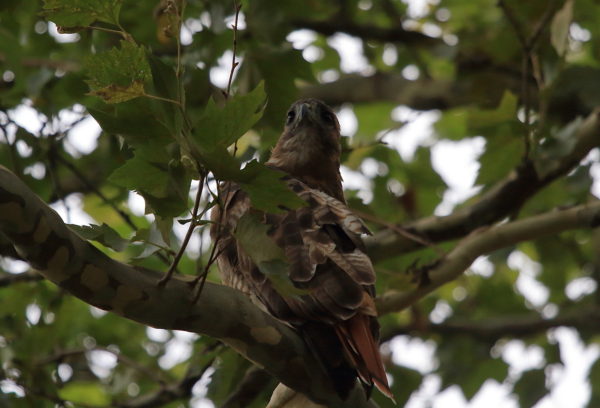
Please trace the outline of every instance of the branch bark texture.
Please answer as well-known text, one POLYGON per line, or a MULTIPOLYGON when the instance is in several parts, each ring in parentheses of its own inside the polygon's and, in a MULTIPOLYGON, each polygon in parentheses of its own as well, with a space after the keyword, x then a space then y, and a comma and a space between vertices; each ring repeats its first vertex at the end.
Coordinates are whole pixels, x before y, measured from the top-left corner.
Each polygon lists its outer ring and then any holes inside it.
POLYGON ((68 228, 58 214, 37 197, 27 186, 5 167, 0 166, 0 230, 13 244, 20 256, 45 277, 87 303, 146 325, 159 328, 181 330, 207 335, 220 340, 275 376, 279 381, 319 402, 335 407, 366 407, 364 392, 357 386, 352 398, 344 402, 338 398, 328 378, 302 340, 295 331, 254 306, 242 293, 218 284, 207 283, 199 301, 194 304, 192 280, 174 276, 163 288, 156 285, 163 273, 140 267, 133 267, 112 259, 68 228))
POLYGON ((574 207, 566 210, 550 212, 537 216, 500 225, 471 234, 462 241, 449 253, 431 268, 423 272, 427 277, 424 283, 413 289, 405 292, 387 294, 378 299, 378 310, 380 315, 394 311, 399 311, 410 305, 442 285, 459 277, 473 262, 477 257, 520 242, 562 232, 568 230, 582 228, 592 229, 600 226, 600 201, 574 207))

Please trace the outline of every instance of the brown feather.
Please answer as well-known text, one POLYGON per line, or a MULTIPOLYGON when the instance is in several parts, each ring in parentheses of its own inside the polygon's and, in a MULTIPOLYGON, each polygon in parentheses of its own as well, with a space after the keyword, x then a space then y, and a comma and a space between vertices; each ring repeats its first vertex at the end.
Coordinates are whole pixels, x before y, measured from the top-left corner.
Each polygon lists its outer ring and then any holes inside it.
POLYGON ((374 385, 386 396, 394 400, 394 396, 389 387, 385 371, 377 344, 373 338, 370 328, 370 324, 366 315, 362 314, 357 314, 347 321, 335 326, 336 332, 341 341, 348 356, 353 362, 362 381, 370 385, 374 385))

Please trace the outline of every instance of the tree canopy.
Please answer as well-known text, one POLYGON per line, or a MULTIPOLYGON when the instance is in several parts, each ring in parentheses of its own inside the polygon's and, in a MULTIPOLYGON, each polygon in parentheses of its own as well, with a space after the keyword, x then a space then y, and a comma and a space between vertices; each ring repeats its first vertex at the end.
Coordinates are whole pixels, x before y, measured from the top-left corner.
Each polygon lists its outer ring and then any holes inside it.
MULTIPOLYGON (((264 407, 279 382, 330 406, 368 406, 360 389, 345 403, 338 400, 317 362, 293 330, 262 312, 241 294, 218 284, 215 247, 208 237, 210 209, 219 203, 216 182, 227 179, 239 183, 257 208, 272 212, 301 205, 273 171, 262 164, 280 133, 288 106, 298 98, 319 98, 337 110, 343 126, 343 169, 349 206, 375 233, 364 240, 377 272, 378 307, 387 366, 398 405, 424 406, 446 389, 456 387, 469 402, 489 384, 501 384, 517 406, 532 406, 551 394, 564 364, 565 350, 555 337, 558 327, 571 327, 587 348, 599 350, 600 206, 594 183, 600 176, 600 9, 594 0, 473 0, 331 0, 327 1, 221 0, 30 0, 0 3, 0 213, 0 406, 160 407, 214 406, 229 407, 264 407), (476 168, 448 154, 442 157, 468 180, 452 180, 436 158, 441 149, 461 145, 475 151, 476 168), (407 365, 400 356, 412 341, 433 350, 426 369, 407 365), (512 343, 539 354, 537 363, 515 370, 504 352, 512 343), (73 214, 86 214, 90 222, 74 222, 73 214), (434 393, 426 391, 431 380, 439 384, 434 393), (470 189, 457 196, 455 183, 470 189), (413 126, 427 117, 431 126, 413 126)), ((583 406, 600 406, 600 362, 594 361, 588 373, 589 393, 575 402, 583 406)), ((239 232, 268 261, 275 259, 258 228, 239 232)), ((375 391, 372 397, 381 408, 393 404, 375 391)), ((290 291, 278 268, 269 276, 290 291)))

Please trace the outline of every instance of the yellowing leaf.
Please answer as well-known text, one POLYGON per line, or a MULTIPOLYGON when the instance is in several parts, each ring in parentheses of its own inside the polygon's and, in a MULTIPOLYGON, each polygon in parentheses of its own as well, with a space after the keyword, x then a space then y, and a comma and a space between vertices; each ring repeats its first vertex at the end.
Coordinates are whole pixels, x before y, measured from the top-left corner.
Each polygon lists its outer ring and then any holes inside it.
POLYGON ((123 102, 144 95, 144 84, 149 82, 152 78, 150 67, 147 60, 144 48, 135 44, 122 40, 120 48, 114 48, 109 51, 91 56, 85 59, 84 66, 89 78, 87 82, 91 89, 91 94, 99 96, 109 103, 123 102))
POLYGON ((125 87, 113 84, 107 86, 90 92, 88 94, 100 97, 107 103, 117 103, 124 102, 131 99, 145 95, 143 82, 135 81, 130 85, 125 87))

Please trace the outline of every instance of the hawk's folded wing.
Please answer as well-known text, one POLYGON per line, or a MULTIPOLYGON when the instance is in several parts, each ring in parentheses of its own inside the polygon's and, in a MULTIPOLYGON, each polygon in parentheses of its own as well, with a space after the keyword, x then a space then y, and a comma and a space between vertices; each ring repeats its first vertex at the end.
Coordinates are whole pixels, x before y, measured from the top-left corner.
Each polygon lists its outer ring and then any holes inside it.
MULTIPOLYGON (((377 345, 378 328, 374 300, 375 275, 371 261, 363 250, 361 235, 370 233, 364 223, 350 211, 344 203, 293 178, 285 177, 289 187, 308 204, 304 207, 275 214, 261 212, 252 208, 249 196, 234 183, 224 183, 220 188, 221 206, 213 210, 212 219, 215 223, 212 229, 213 239, 217 242, 219 254, 218 263, 223 283, 249 294, 272 315, 299 328, 331 371, 349 363, 365 383, 376 386, 391 397, 377 345), (233 235, 239 220, 248 212, 254 212, 267 228, 267 233, 283 251, 289 264, 288 277, 295 287, 302 290, 302 295, 280 294, 266 275, 261 272, 233 235), (341 357, 339 350, 329 350, 333 347, 342 348, 344 353, 341 357), (328 336, 333 338, 318 338, 328 336)), ((345 379, 346 383, 341 388, 353 385, 354 374, 345 379)))

